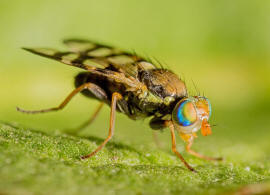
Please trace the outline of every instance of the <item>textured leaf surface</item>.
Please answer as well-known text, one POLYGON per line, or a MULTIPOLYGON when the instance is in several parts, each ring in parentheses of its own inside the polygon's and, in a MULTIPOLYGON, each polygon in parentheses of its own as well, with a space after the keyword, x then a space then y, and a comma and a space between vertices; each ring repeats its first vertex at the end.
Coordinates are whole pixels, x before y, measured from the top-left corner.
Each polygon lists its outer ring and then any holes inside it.
MULTIPOLYGON (((196 159, 188 158, 192 163, 201 164, 196 167, 198 171, 197 175, 185 169, 172 154, 160 151, 151 151, 148 149, 138 150, 132 147, 118 143, 112 142, 101 152, 93 158, 85 161, 79 160, 79 156, 95 148, 102 140, 95 137, 75 137, 62 134, 47 134, 24 128, 19 128, 4 124, 0 124, 0 178, 1 176, 0 188, 3 193, 7 192, 13 194, 28 194, 32 193, 45 194, 112 194, 116 193, 121 194, 136 194, 140 193, 153 194, 164 194, 168 193, 177 194, 208 194, 209 190, 213 194, 218 194, 225 192, 231 192, 246 184, 261 182, 269 178, 269 171, 270 163, 259 158, 256 162, 242 163, 238 162, 225 162, 220 164, 206 163, 196 159)), ((240 190, 253 190, 252 185, 240 190)), ((265 184, 261 189, 268 190, 267 184, 265 184)))

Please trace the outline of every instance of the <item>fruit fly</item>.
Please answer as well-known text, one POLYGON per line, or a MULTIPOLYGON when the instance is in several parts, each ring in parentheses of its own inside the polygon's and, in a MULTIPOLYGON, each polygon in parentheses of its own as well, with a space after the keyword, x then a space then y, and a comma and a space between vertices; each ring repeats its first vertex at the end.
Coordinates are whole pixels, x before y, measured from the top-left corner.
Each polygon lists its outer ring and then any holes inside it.
POLYGON ((47 109, 37 110, 25 110, 17 108, 18 111, 31 114, 62 110, 76 94, 81 93, 87 97, 99 100, 101 103, 94 114, 88 122, 90 123, 97 115, 104 103, 111 107, 110 115, 109 132, 107 137, 99 147, 89 154, 81 157, 81 159, 86 159, 93 156, 104 147, 114 134, 116 111, 123 113, 131 119, 136 120, 151 117, 150 123, 150 127, 155 130, 160 130, 168 127, 170 129, 172 145, 172 150, 190 171, 195 171, 185 160, 181 154, 177 151, 176 147, 175 132, 186 142, 186 151, 192 155, 207 160, 221 160, 221 158, 214 158, 205 156, 196 152, 191 149, 197 131, 201 129, 202 135, 206 136, 211 134, 211 127, 208 122, 211 115, 211 106, 209 101, 206 97, 200 96, 189 96, 185 84, 176 74, 169 70, 157 65, 149 60, 139 56, 134 53, 122 51, 113 47, 86 40, 70 39, 63 42, 68 47, 68 51, 62 52, 54 49, 36 48, 22 48, 28 51, 38 55, 56 60, 65 64, 80 68, 85 70, 75 77, 75 88, 59 106, 47 109))

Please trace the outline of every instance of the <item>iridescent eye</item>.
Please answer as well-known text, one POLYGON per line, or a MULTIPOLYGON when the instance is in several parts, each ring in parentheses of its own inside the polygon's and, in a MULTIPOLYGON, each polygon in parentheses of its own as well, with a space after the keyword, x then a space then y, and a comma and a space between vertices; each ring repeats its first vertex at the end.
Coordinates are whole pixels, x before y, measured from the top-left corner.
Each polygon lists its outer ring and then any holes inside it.
POLYGON ((176 107, 173 114, 174 115, 174 119, 182 126, 189 126, 193 124, 197 119, 197 115, 196 110, 192 102, 188 100, 183 100, 185 101, 180 102, 176 107))

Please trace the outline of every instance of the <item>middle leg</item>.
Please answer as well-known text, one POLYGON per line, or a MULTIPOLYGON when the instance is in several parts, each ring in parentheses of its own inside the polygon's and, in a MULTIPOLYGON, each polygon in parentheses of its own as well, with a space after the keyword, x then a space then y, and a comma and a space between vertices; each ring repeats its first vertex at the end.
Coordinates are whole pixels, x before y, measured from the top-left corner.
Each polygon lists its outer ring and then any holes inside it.
POLYGON ((88 126, 91 125, 96 118, 97 116, 100 112, 104 104, 104 102, 101 102, 95 111, 88 120, 76 128, 68 129, 64 130, 65 133, 71 134, 74 135, 72 134, 77 134, 83 130, 88 126))
POLYGON ((103 148, 112 137, 114 133, 115 123, 116 106, 117 101, 121 99, 122 99, 122 95, 116 92, 115 91, 112 95, 111 107, 110 120, 109 134, 105 140, 103 142, 96 150, 89 154, 81 157, 81 159, 84 159, 89 158, 93 156, 103 148))

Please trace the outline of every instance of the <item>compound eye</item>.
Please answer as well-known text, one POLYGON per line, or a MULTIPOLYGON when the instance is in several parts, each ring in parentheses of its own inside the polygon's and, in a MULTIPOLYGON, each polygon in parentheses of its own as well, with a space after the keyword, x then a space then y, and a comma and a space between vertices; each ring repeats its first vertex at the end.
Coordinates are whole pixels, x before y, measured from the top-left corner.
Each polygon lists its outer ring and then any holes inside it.
POLYGON ((184 126, 189 126, 196 122, 197 118, 197 113, 194 105, 191 101, 187 100, 185 100, 181 102, 176 106, 174 113, 174 118, 178 123, 180 125, 186 127, 184 126))

